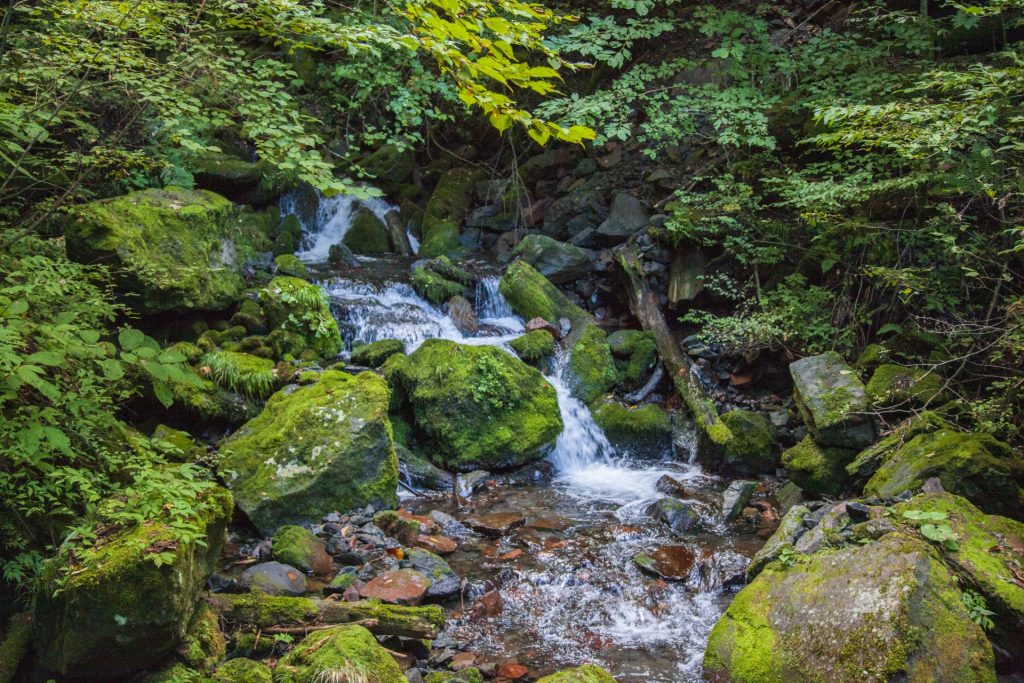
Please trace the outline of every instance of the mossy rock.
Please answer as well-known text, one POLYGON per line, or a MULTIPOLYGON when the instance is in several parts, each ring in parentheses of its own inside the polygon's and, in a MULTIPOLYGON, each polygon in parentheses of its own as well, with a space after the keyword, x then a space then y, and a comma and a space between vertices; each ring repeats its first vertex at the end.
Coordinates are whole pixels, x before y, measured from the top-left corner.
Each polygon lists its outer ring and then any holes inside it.
POLYGON ((466 294, 466 287, 461 283, 449 280, 436 273, 421 266, 417 266, 412 272, 410 282, 411 286, 418 295, 435 306, 439 306, 453 297, 466 294))
POLYGON ((856 366, 863 369, 871 369, 886 361, 889 356, 889 350, 880 344, 874 343, 866 346, 857 359, 855 363, 856 366))
POLYGON ((359 346, 352 351, 350 360, 353 365, 376 368, 384 364, 392 355, 405 353, 405 342, 395 339, 384 339, 359 346))
POLYGON ((120 294, 133 309, 146 314, 175 310, 222 310, 238 300, 245 288, 242 266, 246 260, 269 248, 266 223, 261 215, 241 212, 226 198, 208 191, 169 187, 164 189, 148 189, 113 198, 94 201, 78 207, 65 235, 68 257, 84 263, 102 263, 111 267, 120 294))
POLYGON ((218 615, 205 602, 200 602, 192 618, 188 632, 177 650, 178 655, 185 664, 196 670, 207 673, 211 672, 224 657, 226 653, 226 639, 220 628, 218 615))
POLYGON ((274 255, 292 254, 298 250, 301 245, 303 233, 302 223, 297 215, 289 214, 279 218, 276 224, 271 251, 274 255))
POLYGON ((388 229, 381 219, 368 208, 362 207, 355 212, 350 225, 342 240, 343 244, 350 249, 352 253, 362 255, 379 255, 391 251, 388 229))
POLYGON ((652 339, 645 337, 635 345, 631 354, 626 362, 616 360, 616 367, 620 370, 621 384, 628 389, 637 389, 648 379, 649 374, 658 363, 658 354, 656 345, 652 339))
POLYGON ((790 507, 783 517, 779 525, 771 536, 753 557, 745 572, 748 582, 758 575, 764 567, 778 559, 784 550, 788 549, 792 551, 796 542, 805 530, 804 521, 811 513, 810 509, 803 505, 796 504, 790 507))
POLYGON ((823 446, 858 449, 868 447, 876 438, 874 424, 867 414, 869 404, 865 389, 853 368, 847 365, 836 352, 829 352, 801 359, 788 366, 794 382, 794 400, 808 430, 817 442, 823 446))
POLYGON ((215 671, 212 678, 217 683, 273 683, 273 676, 269 667, 261 662, 243 658, 235 658, 226 662, 215 671))
POLYGON ((240 304, 237 310, 230 320, 230 324, 234 327, 239 326, 244 328, 249 335, 261 335, 267 332, 267 325, 263 310, 258 303, 254 300, 246 298, 240 304))
POLYGON ((403 149, 392 143, 386 143, 361 159, 358 164, 374 179, 374 184, 385 190, 389 195, 393 193, 397 187, 409 182, 412 177, 415 167, 415 157, 411 149, 403 149))
POLYGON ((223 389, 254 399, 265 399, 276 389, 277 381, 274 362, 270 359, 240 352, 219 350, 204 355, 199 362, 200 374, 205 374, 223 389))
POLYGON ((515 312, 524 319, 542 318, 558 327, 561 319, 566 318, 574 325, 578 321, 589 319, 589 315, 573 303, 548 280, 531 266, 523 261, 515 261, 510 265, 501 279, 499 286, 500 292, 515 312))
POLYGON ((298 257, 293 254, 282 254, 274 257, 274 263, 278 271, 282 274, 299 278, 306 278, 309 274, 308 268, 298 257))
POLYGON ((259 413, 260 408, 257 403, 239 394, 222 389, 209 379, 204 379, 197 385, 181 382, 169 382, 174 402, 172 408, 174 415, 186 417, 188 421, 195 422, 197 426, 213 425, 228 426, 237 426, 254 417, 259 413))
POLYGON ((171 449, 164 449, 163 452, 168 460, 172 462, 193 462, 208 455, 206 447, 198 442, 187 432, 179 430, 160 424, 154 430, 152 434, 153 439, 169 445, 171 449))
POLYGON ((586 664, 579 667, 565 670, 540 678, 537 683, 616 683, 612 675, 602 668, 592 664, 586 664))
POLYGON ((474 183, 482 176, 479 170, 471 168, 455 168, 445 173, 439 181, 425 208, 421 226, 421 246, 419 254, 424 258, 431 258, 454 252, 459 246, 460 224, 470 205, 474 191, 474 183))
POLYGON ((384 367, 390 366, 395 358, 404 359, 390 368, 392 380, 400 384, 414 415, 417 434, 421 443, 430 445, 431 458, 445 469, 466 472, 478 469, 497 470, 515 467, 545 457, 563 428, 555 390, 539 372, 511 355, 495 347, 462 345, 446 340, 430 339, 408 357, 394 357, 384 367))
POLYGON ((389 392, 385 381, 368 371, 355 376, 328 369, 315 384, 274 393, 261 413, 222 443, 220 473, 235 494, 238 505, 264 534, 271 534, 282 525, 320 519, 327 512, 348 510, 369 504, 390 507, 397 503, 398 468, 388 416, 389 392))
POLYGON ((619 358, 628 358, 632 355, 638 344, 644 340, 650 338, 643 330, 618 330, 608 335, 608 343, 612 353, 619 358))
POLYGON ((445 671, 437 671, 428 673, 424 679, 424 683, 484 683, 484 678, 480 670, 474 667, 471 667, 457 672, 445 671))
POLYGON ((860 452, 846 467, 852 485, 860 490, 881 466, 885 462, 906 443, 919 434, 929 433, 944 429, 955 429, 952 425, 936 413, 929 411, 925 411, 902 422, 887 436, 868 448, 860 452))
POLYGON ((175 650, 184 640, 206 580, 215 568, 232 510, 231 495, 221 487, 207 493, 211 511, 190 520, 205 536, 205 545, 194 543, 170 543, 167 550, 174 555, 170 562, 157 566, 148 555, 147 549, 169 543, 175 534, 165 524, 153 523, 132 527, 111 537, 87 563, 68 576, 57 596, 44 589, 37 598, 34 644, 39 663, 46 670, 63 676, 105 678, 118 677, 155 665, 175 650))
POLYGON ((317 286, 294 277, 283 276, 275 278, 258 293, 270 327, 275 330, 283 330, 300 336, 305 340, 306 346, 324 358, 333 358, 342 350, 342 344, 339 330, 324 294, 317 286))
POLYGON ((542 234, 528 234, 507 254, 507 259, 518 258, 529 264, 555 284, 572 282, 594 271, 593 254, 575 245, 564 243, 542 234))
POLYGON ((572 393, 584 403, 590 403, 600 396, 608 392, 619 383, 619 378, 604 331, 592 323, 588 323, 582 328, 577 341, 573 345, 570 353, 569 368, 573 374, 572 393))
POLYGON ((791 480, 807 493, 814 495, 836 495, 844 489, 847 481, 846 465, 856 456, 854 451, 840 448, 819 446, 809 435, 799 443, 783 452, 782 457, 782 464, 791 480))
POLYGON ((238 157, 218 152, 210 152, 191 160, 188 164, 199 187, 226 195, 236 195, 258 187, 263 180, 265 173, 272 168, 266 163, 248 161, 238 157))
POLYGON ((656 450, 663 450, 668 446, 671 433, 669 414, 662 407, 650 403, 637 407, 627 406, 615 401, 608 400, 600 404, 593 412, 593 418, 612 443, 629 448, 652 448, 656 450))
POLYGON ((426 262, 425 267, 429 270, 448 280, 462 284, 467 286, 473 283, 476 278, 471 272, 457 265, 446 255, 441 255, 426 262))
POLYGON ((210 679, 201 672, 187 666, 187 665, 177 662, 143 678, 144 683, 210 683, 210 679))
POLYGON ((791 567, 772 562, 738 594, 710 633, 703 664, 708 680, 747 683, 902 681, 995 681, 993 652, 982 630, 971 620, 952 575, 927 543, 900 533, 890 533, 874 543, 797 558, 791 567))
POLYGON ((890 364, 883 364, 876 368, 866 386, 866 392, 872 405, 882 407, 901 407, 906 409, 930 403, 938 398, 943 391, 944 379, 934 372, 928 372, 921 369, 890 364))
POLYGON ((385 648, 380 645, 369 631, 359 625, 345 625, 314 632, 305 637, 291 652, 279 661, 274 673, 276 683, 320 683, 324 681, 359 681, 363 683, 406 683, 406 679, 398 665, 385 648))
POLYGON ((733 437, 721 450, 721 459, 717 466, 730 472, 745 475, 753 475, 774 472, 780 461, 780 451, 772 424, 763 413, 744 410, 735 410, 721 415, 721 419, 729 429, 733 437))
POLYGON ((555 351, 555 340, 550 332, 542 329, 529 332, 511 341, 509 345, 522 360, 532 365, 536 365, 553 355, 555 351))
POLYGON ((311 572, 321 575, 329 575, 331 568, 331 561, 326 552, 324 542, 310 531, 297 525, 286 525, 278 529, 272 540, 271 557, 277 561, 297 568, 307 572, 311 572))
POLYGON ((917 491, 928 478, 937 477, 946 491, 963 496, 990 514, 1020 515, 1022 510, 1022 494, 1018 481, 1024 479, 1024 461, 1006 444, 987 434, 965 433, 952 428, 944 428, 933 432, 918 434, 894 451, 880 466, 864 487, 865 495, 891 499, 906 491, 917 491))

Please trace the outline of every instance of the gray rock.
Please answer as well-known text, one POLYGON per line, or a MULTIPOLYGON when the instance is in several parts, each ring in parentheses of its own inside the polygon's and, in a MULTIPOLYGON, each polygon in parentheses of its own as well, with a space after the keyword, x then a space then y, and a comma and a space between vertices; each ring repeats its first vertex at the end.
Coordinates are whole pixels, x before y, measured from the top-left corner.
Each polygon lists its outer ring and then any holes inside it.
POLYGON ((794 505, 784 516, 775 532, 755 555, 747 569, 746 576, 748 582, 758 575, 766 565, 778 559, 785 548, 791 548, 807 532, 803 522, 810 514, 810 509, 802 505, 794 505))
POLYGON ((869 403, 865 389, 854 369, 845 363, 836 352, 822 354, 801 359, 791 364, 789 368, 794 382, 794 400, 807 428, 819 445, 856 449, 867 447, 874 442, 876 435, 874 423, 867 414, 869 403))
POLYGON ((244 571, 239 581, 239 586, 247 590, 259 590, 269 595, 280 596, 302 596, 306 591, 306 577, 302 572, 294 567, 278 562, 266 562, 249 567, 244 571))
POLYGON ((427 600, 445 600, 457 594, 460 590, 461 580, 444 559, 434 553, 418 548, 409 549, 406 559, 400 563, 403 568, 407 567, 418 571, 430 579, 431 583, 424 596, 427 600))
POLYGON ((722 514, 725 521, 728 522, 737 518, 749 501, 753 493, 757 486, 757 482, 748 480, 737 480, 732 482, 722 494, 722 514))
POLYGON ((612 245, 620 243, 624 241, 647 224, 649 216, 642 202, 636 198, 626 193, 619 192, 613 200, 610 215, 598 228, 597 232, 599 241, 605 244, 612 245))
POLYGON ((476 335, 479 331, 479 325, 473 305, 466 299, 461 296, 453 296, 448 303, 448 314, 457 329, 467 336, 476 335))
POLYGON ((837 545, 841 534, 852 522, 847 512, 845 503, 841 503, 829 508, 822 508, 827 510, 815 527, 800 537, 794 547, 797 553, 810 554, 830 545, 837 545))
POLYGON ((562 284, 570 282, 590 273, 594 270, 594 254, 572 244, 564 243, 542 234, 531 234, 525 236, 512 251, 502 255, 501 260, 509 261, 513 258, 519 258, 528 263, 555 284, 562 284))
POLYGON ((682 501, 669 497, 658 500, 647 508, 646 513, 653 519, 665 524, 675 533, 683 533, 697 531, 703 528, 703 523, 696 503, 682 501))
POLYGON ((475 535, 472 531, 458 520, 442 511, 434 510, 429 513, 429 518, 441 527, 443 535, 456 540, 463 540, 475 535))

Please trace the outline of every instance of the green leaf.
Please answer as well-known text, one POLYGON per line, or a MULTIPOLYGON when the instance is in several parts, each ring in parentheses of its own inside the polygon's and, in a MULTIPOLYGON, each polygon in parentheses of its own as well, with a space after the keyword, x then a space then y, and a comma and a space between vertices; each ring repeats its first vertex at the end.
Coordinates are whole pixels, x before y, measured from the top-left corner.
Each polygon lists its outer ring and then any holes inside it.
POLYGON ((165 408, 169 408, 173 403, 174 398, 171 390, 165 382, 156 379, 153 383, 153 390, 156 397, 165 408))
POLYGON ((126 351, 131 351, 141 346, 146 340, 146 336, 140 331, 133 328, 123 328, 118 336, 118 340, 121 347, 126 351))

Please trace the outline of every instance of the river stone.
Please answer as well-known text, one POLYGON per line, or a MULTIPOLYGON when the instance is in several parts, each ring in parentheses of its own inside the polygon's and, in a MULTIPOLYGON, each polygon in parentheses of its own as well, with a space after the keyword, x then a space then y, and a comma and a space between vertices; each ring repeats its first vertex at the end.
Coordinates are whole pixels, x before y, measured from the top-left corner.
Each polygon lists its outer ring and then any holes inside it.
POLYGON ((685 580, 693 566, 695 558, 694 554, 687 546, 675 545, 665 545, 637 555, 633 557, 633 561, 641 570, 668 580, 685 580))
POLYGON ((757 487, 757 482, 746 480, 737 480, 730 483, 722 495, 722 513, 723 517, 726 522, 732 521, 738 517, 749 501, 754 491, 757 487))
MULTIPOLYGON (((499 282, 499 291, 516 313, 524 319, 542 318, 557 328, 560 324, 560 319, 566 318, 573 322, 589 319, 589 315, 573 303, 545 277, 526 262, 518 260, 511 263, 499 282)), ((556 339, 562 335, 560 329, 556 339)))
POLYGON ((804 521, 811 513, 810 509, 802 505, 793 505, 786 513, 774 533, 755 555, 747 568, 746 574, 748 582, 758 575, 766 565, 778 559, 784 549, 788 548, 792 549, 797 540, 806 532, 804 521))
POLYGON ((847 510, 847 504, 843 502, 832 506, 823 507, 816 511, 813 516, 821 515, 819 521, 812 529, 801 535, 794 545, 795 552, 803 554, 812 554, 822 549, 836 544, 842 541, 844 532, 850 525, 852 520, 847 510))
POLYGON ((664 497, 647 507, 646 513, 655 520, 665 524, 675 533, 684 533, 702 530, 703 524, 700 514, 695 503, 682 501, 669 497, 664 497))
POLYGON ((878 469, 897 451, 905 444, 919 434, 930 433, 945 429, 956 429, 953 425, 937 414, 931 411, 925 411, 902 422, 887 436, 868 448, 857 454, 853 461, 846 466, 847 473, 850 477, 852 485, 862 488, 878 469))
POLYGON ((943 391, 944 379, 934 371, 929 372, 919 368, 907 367, 891 364, 882 364, 876 368, 866 386, 866 394, 873 405, 883 407, 896 407, 908 410, 917 406, 934 402, 943 391))
POLYGON ((462 581, 445 560, 432 552, 419 548, 410 549, 401 564, 424 574, 431 582, 425 594, 425 598, 429 600, 444 600, 458 594, 462 581))
POLYGON ((271 328, 299 336, 303 339, 307 348, 311 349, 324 358, 332 358, 342 350, 342 342, 336 320, 331 312, 325 295, 316 285, 294 277, 281 276, 273 279, 259 293, 259 299, 271 328))
POLYGON ((244 571, 239 581, 239 587, 248 590, 256 590, 270 595, 301 596, 305 594, 307 586, 306 578, 303 572, 295 567, 275 561, 271 561, 251 566, 244 571))
POLYGON ((661 476, 657 481, 655 485, 656 491, 670 496, 688 498, 695 496, 696 492, 694 488, 666 474, 661 476))
POLYGON ((150 314, 173 310, 222 310, 240 298, 246 286, 241 269, 245 261, 270 248, 265 217, 241 211, 226 198, 209 191, 169 187, 162 189, 148 189, 113 198, 94 201, 76 207, 75 218, 66 228, 67 256, 82 263, 101 263, 111 267, 119 293, 130 297, 129 306, 140 312, 150 314))
POLYGON ((513 249, 502 256, 503 263, 518 258, 529 264, 555 284, 562 284, 572 282, 594 271, 594 254, 582 248, 562 242, 541 234, 531 234, 525 236, 513 249))
POLYGON ((571 384, 572 394, 588 405, 601 395, 610 391, 619 381, 619 376, 612 357, 605 332, 596 325, 588 322, 583 327, 571 349, 569 365, 573 378, 571 384))
POLYGON ((392 507, 397 503, 398 464, 388 417, 389 391, 383 379, 368 371, 355 376, 329 369, 313 385, 278 392, 270 398, 262 413, 223 442, 219 472, 234 493, 239 507, 264 534, 270 534, 283 525, 319 520, 328 512, 365 506, 392 507))
POLYGON ((236 657, 222 664, 213 674, 213 682, 218 683, 273 683, 273 676, 271 670, 266 664, 249 659, 236 657))
POLYGON ((276 683, 314 683, 332 681, 359 681, 363 683, 406 683, 406 679, 398 665, 387 649, 380 645, 368 630, 359 625, 343 625, 310 633, 279 661, 274 670, 273 676, 276 683))
POLYGON ((717 469, 748 476, 774 472, 779 463, 780 449, 776 441, 774 428, 767 416, 759 412, 744 410, 733 410, 722 415, 721 419, 733 436, 721 450, 720 459, 716 464, 717 469))
POLYGON ((460 224, 469 207, 474 191, 474 185, 481 175, 479 170, 467 167, 453 169, 445 173, 439 181, 425 208, 420 230, 422 239, 419 255, 424 258, 431 258, 444 255, 457 249, 459 245, 460 224))
POLYGON ((479 331, 479 325, 473 305, 465 298, 457 295, 451 298, 448 302, 448 314, 456 327, 464 335, 469 336, 476 335, 479 331))
POLYGON ((790 479, 805 492, 815 495, 836 495, 844 489, 847 481, 846 465, 854 459, 856 454, 854 450, 832 447, 824 447, 814 442, 810 436, 806 436, 802 441, 782 453, 782 463, 790 479))
POLYGON ((466 525, 475 531, 484 535, 497 538, 505 535, 517 528, 524 525, 526 520, 522 515, 512 512, 505 513, 499 512, 486 514, 469 516, 465 520, 466 525))
POLYGON ((492 471, 514 468, 542 458, 550 451, 563 427, 555 390, 540 373, 510 354, 496 347, 462 345, 446 340, 432 339, 426 341, 412 354, 389 370, 389 380, 402 388, 415 419, 415 428, 421 443, 430 445, 429 453, 437 465, 460 473, 480 469, 492 471))
POLYGON ((356 211, 352 217, 349 229, 345 232, 342 242, 353 254, 376 256, 391 251, 389 236, 387 228, 383 221, 369 208, 361 207, 356 211))
POLYGON ((866 414, 870 407, 865 389, 855 370, 845 363, 836 352, 828 352, 820 355, 808 357, 794 362, 789 367, 794 383, 794 401, 808 429, 818 444, 825 446, 858 449, 867 447, 876 439, 874 424, 866 414))
POLYGON ((649 216, 642 202, 636 198, 624 192, 615 195, 611 207, 610 215, 597 229, 598 240, 603 244, 610 246, 623 242, 648 223, 649 216))
POLYGON ((455 552, 458 548, 458 543, 454 540, 446 536, 438 535, 427 535, 421 534, 414 539, 413 544, 415 547, 423 549, 439 555, 449 555, 455 552))
POLYGON ((381 366, 390 356, 405 352, 405 343, 397 339, 383 339, 356 347, 352 352, 350 360, 353 365, 376 368, 381 366))
POLYGON ((232 501, 227 491, 218 487, 207 493, 214 505, 206 515, 189 520, 205 537, 205 544, 173 542, 172 530, 160 523, 135 526, 112 535, 89 561, 70 574, 57 595, 46 589, 37 592, 33 643, 39 664, 45 670, 67 677, 109 680, 127 678, 127 674, 156 665, 179 646, 185 636, 207 578, 213 571, 225 539, 225 528, 231 517, 232 501), (159 566, 148 556, 147 548, 164 546, 172 556, 171 560, 159 566))
POLYGON ((586 664, 579 667, 564 670, 539 679, 536 683, 616 683, 615 679, 605 670, 593 664, 586 664))
POLYGON ((368 583, 359 589, 360 596, 364 598, 375 598, 387 603, 410 606, 419 605, 431 585, 431 580, 420 572, 410 569, 400 569, 395 571, 387 571, 379 573, 368 583))
POLYGON ((712 681, 756 681, 762 683, 833 681, 839 683, 869 681, 995 681, 992 649, 980 627, 972 622, 952 576, 938 558, 935 550, 925 542, 900 533, 892 533, 875 542, 802 558, 789 567, 771 563, 736 597, 711 631, 703 662, 705 675, 712 681))
POLYGON ((321 577, 329 575, 333 568, 331 559, 326 551, 324 542, 307 529, 294 525, 285 525, 278 530, 272 539, 271 557, 279 562, 296 567, 304 571, 313 573, 321 577))

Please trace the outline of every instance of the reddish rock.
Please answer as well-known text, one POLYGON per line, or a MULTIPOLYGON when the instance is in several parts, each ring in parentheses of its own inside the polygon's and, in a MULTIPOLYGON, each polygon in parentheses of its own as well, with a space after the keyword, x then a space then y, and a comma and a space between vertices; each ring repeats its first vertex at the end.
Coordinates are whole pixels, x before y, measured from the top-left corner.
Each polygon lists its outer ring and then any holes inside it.
POLYGON ((483 515, 467 517, 464 521, 472 529, 486 536, 495 537, 500 537, 523 525, 525 521, 524 517, 516 513, 491 513, 483 515))
POLYGON ((430 517, 423 515, 417 515, 405 510, 400 509, 395 513, 404 520, 417 522, 420 526, 420 531, 424 534, 431 534, 437 531, 437 525, 430 517))
POLYGON ((465 652, 461 652, 452 657, 449 663, 449 667, 454 671, 460 671, 474 666, 477 658, 474 653, 465 652))
POLYGON ((473 608, 472 614, 473 618, 492 617, 501 613, 503 609, 503 601, 499 590, 493 590, 486 593, 478 599, 473 608))
POLYGON ((466 335, 476 335, 479 331, 479 324, 472 304, 463 297, 458 295, 451 298, 448 303, 448 310, 449 316, 457 329, 466 335))
POLYGON ((525 326, 525 332, 530 332, 538 330, 547 330, 554 338, 557 341, 562 339, 562 334, 560 329, 545 319, 540 317, 536 317, 528 321, 525 326))
POLYGON ((642 570, 668 580, 683 580, 688 576, 695 560, 694 554, 687 546, 675 545, 658 546, 652 551, 638 554, 633 558, 634 563, 642 570))
POLYGON ((509 680, 517 680, 527 676, 528 668, 514 661, 502 663, 498 668, 496 676, 509 680))
POLYGON ((511 561, 521 557, 525 552, 521 549, 516 549, 502 555, 501 555, 500 559, 507 561, 511 561))
POLYGON ((410 606, 419 604, 431 583, 428 578, 416 571, 407 569, 383 572, 375 577, 360 590, 360 595, 365 598, 377 598, 383 602, 410 606))
POLYGON ((693 497, 695 493, 693 488, 668 475, 664 475, 656 482, 655 487, 657 491, 668 495, 684 499, 693 497))
POLYGON ((526 526, 533 529, 544 531, 563 531, 572 525, 569 521, 559 517, 532 517, 527 520, 526 526))
POLYGON ((444 536, 434 535, 420 535, 415 540, 413 544, 415 547, 430 551, 438 555, 447 555, 456 551, 458 547, 457 542, 450 538, 444 536))

